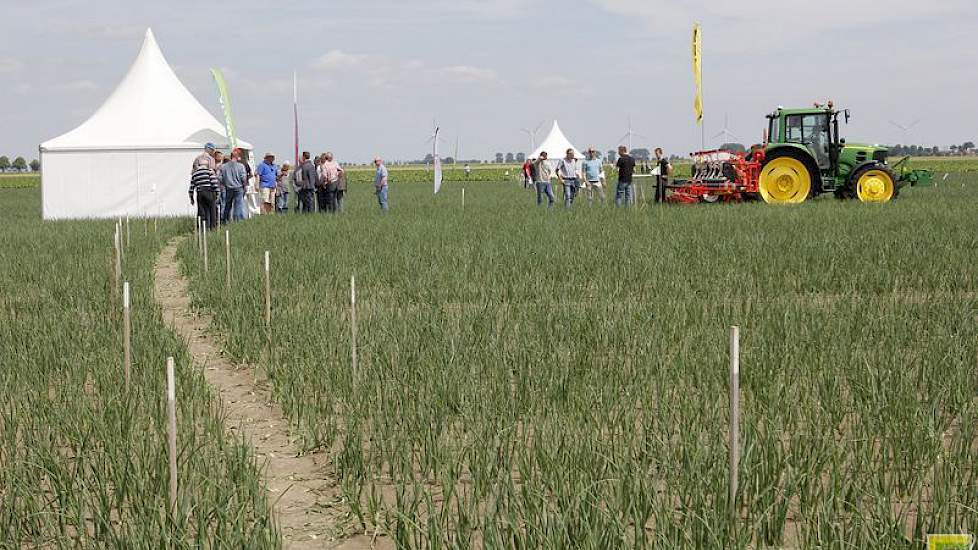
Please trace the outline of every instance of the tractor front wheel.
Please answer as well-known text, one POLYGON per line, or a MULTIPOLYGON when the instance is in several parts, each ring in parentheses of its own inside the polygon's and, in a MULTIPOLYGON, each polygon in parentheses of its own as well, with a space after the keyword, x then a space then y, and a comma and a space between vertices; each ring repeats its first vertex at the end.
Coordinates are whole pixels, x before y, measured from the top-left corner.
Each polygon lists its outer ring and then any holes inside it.
POLYGON ((851 184, 857 198, 862 202, 889 202, 897 193, 896 178, 890 169, 881 165, 871 165, 860 169, 852 175, 851 184))
POLYGON ((776 153, 768 158, 761 170, 758 183, 758 191, 765 202, 771 204, 795 204, 804 202, 812 194, 812 174, 802 156, 794 151, 787 151, 776 153))

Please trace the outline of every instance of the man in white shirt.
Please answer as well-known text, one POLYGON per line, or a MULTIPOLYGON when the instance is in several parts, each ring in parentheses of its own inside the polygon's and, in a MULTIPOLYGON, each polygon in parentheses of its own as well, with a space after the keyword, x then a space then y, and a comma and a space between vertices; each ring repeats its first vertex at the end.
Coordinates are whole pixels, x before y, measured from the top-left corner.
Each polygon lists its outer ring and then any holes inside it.
POLYGON ((581 181, 579 163, 575 157, 574 150, 569 148, 566 152, 566 156, 559 161, 556 168, 557 177, 563 186, 565 207, 570 208, 576 196, 581 181))

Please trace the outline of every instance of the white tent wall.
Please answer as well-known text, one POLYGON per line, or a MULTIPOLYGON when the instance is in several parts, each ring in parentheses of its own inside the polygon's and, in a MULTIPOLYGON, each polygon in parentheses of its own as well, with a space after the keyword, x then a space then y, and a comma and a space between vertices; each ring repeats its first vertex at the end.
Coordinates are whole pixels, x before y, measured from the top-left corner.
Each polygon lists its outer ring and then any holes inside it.
POLYGON ((194 149, 103 151, 42 151, 42 198, 44 219, 139 217, 146 216, 194 216, 195 209, 190 205, 188 195, 190 172, 193 160, 201 151, 194 149))

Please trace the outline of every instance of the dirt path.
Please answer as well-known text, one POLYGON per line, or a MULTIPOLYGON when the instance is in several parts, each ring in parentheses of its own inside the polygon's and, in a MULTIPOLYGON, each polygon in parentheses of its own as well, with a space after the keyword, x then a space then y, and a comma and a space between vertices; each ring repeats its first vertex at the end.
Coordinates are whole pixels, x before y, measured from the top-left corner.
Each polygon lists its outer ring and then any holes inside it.
POLYGON ((324 455, 299 455, 299 451, 289 438, 289 425, 280 407, 272 402, 267 390, 255 384, 254 367, 247 365, 234 365, 221 355, 222 344, 209 332, 212 319, 208 314, 191 311, 189 297, 189 282, 180 274, 177 247, 186 237, 178 237, 169 242, 159 256, 155 269, 154 295, 162 310, 164 322, 187 343, 196 368, 202 369, 207 381, 216 392, 227 415, 229 427, 250 442, 259 461, 264 461, 264 477, 276 520, 283 534, 285 549, 330 549, 353 550, 390 547, 390 539, 377 540, 375 546, 371 544, 371 538, 362 535, 350 536, 350 521, 334 476, 324 455))

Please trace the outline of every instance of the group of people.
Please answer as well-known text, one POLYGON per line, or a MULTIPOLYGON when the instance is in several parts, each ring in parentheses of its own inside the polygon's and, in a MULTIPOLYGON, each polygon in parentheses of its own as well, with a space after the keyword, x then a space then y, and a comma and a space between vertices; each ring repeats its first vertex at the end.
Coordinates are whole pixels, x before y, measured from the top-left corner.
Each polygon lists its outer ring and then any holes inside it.
MULTIPOLYGON (((542 151, 537 159, 528 159, 523 166, 524 187, 528 187, 532 181, 536 190, 537 204, 542 205, 545 197, 550 208, 555 205, 555 197, 551 180, 556 178, 562 186, 565 207, 571 208, 581 188, 586 189, 589 204, 593 203, 596 195, 603 204, 606 200, 604 185, 606 178, 602 161, 597 151, 592 147, 587 150, 585 159, 581 160, 577 159, 573 148, 566 149, 566 155, 555 163, 550 160, 546 151, 542 151)), ((635 205, 634 179, 636 162, 625 146, 619 146, 616 164, 618 179, 615 194, 615 203, 618 207, 635 205)), ((655 203, 665 202, 668 179, 672 173, 672 167, 661 148, 655 148, 656 178, 655 203)))
MULTIPOLYGON (((260 210, 262 214, 278 213, 283 214, 289 211, 289 193, 296 195, 294 211, 304 213, 318 211, 324 213, 338 213, 344 210, 344 199, 347 188, 345 171, 329 151, 313 159, 309 152, 303 152, 297 166, 293 168, 288 162, 277 166, 274 153, 266 153, 261 163, 253 170, 247 160, 245 151, 235 148, 227 158, 211 143, 207 143, 202 154, 193 160, 189 192, 191 205, 196 205, 199 217, 209 228, 246 218, 246 194, 251 189, 259 194, 260 210)), ((388 172, 380 158, 376 158, 375 190, 381 209, 386 211, 388 207, 388 172)))

